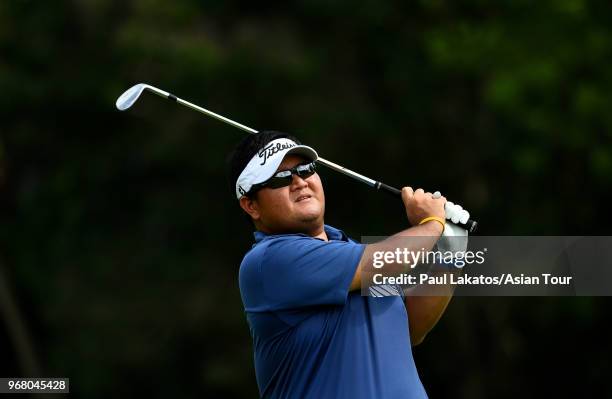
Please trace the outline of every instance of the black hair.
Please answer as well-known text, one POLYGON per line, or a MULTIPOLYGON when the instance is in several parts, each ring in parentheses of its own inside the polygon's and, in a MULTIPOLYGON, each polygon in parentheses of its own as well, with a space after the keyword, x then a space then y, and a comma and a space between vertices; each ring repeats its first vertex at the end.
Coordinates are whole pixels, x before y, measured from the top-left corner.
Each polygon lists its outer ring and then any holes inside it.
POLYGON ((256 153, 271 141, 281 138, 287 138, 294 141, 298 144, 302 144, 299 140, 290 134, 271 130, 265 130, 255 134, 246 136, 242 141, 241 140, 227 158, 227 169, 228 185, 233 197, 235 198, 236 186, 237 179, 246 166, 256 153))

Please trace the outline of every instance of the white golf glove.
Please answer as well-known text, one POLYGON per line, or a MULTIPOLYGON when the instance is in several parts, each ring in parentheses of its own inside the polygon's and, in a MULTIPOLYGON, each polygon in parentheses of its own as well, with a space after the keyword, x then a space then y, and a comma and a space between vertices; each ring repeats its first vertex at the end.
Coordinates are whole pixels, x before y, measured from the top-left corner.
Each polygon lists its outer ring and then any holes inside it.
POLYGON ((445 206, 446 217, 449 221, 445 225, 444 231, 437 243, 437 249, 443 252, 449 251, 454 253, 461 252, 465 252, 467 249, 468 237, 468 231, 453 223, 466 223, 469 218, 470 214, 459 205, 454 204, 451 202, 447 202, 445 206))
POLYGON ((445 207, 446 219, 451 221, 455 224, 460 223, 466 223, 469 219, 470 215, 468 211, 463 209, 460 205, 447 201, 445 207))

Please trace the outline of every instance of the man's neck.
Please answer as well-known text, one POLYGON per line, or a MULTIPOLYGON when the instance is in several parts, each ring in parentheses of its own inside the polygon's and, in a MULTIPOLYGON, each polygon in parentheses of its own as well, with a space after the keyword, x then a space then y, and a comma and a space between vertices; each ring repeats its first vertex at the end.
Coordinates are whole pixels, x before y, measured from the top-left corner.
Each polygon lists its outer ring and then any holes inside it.
POLYGON ((321 225, 317 227, 310 231, 307 231, 304 233, 314 238, 320 239, 325 241, 329 241, 329 240, 324 228, 324 224, 321 224, 321 225))
POLYGON ((317 234, 312 236, 315 238, 321 239, 325 241, 329 241, 328 237, 324 229, 322 228, 320 232, 317 234))
POLYGON ((326 241, 330 241, 326 233, 324 228, 324 224, 322 224, 317 228, 310 231, 273 231, 261 225, 256 223, 255 228, 263 233, 270 234, 295 233, 302 233, 312 237, 326 241))

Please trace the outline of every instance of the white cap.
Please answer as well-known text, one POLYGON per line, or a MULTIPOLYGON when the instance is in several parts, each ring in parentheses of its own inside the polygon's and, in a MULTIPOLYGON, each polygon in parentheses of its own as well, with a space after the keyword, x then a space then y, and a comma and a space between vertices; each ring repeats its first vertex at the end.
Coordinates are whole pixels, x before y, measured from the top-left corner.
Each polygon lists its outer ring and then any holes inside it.
POLYGON ((315 161, 318 157, 316 151, 310 147, 303 145, 299 145, 295 142, 287 138, 280 138, 270 142, 263 148, 258 151, 249 162, 241 173, 236 182, 236 194, 238 199, 248 193, 252 186, 264 182, 274 175, 285 156, 290 154, 301 155, 311 161, 315 161))

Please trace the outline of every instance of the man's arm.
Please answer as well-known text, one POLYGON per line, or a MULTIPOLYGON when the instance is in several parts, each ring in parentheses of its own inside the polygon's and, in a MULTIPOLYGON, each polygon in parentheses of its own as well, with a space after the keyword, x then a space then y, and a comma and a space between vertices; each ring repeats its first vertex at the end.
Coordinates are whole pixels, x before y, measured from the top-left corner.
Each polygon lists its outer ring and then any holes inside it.
MULTIPOLYGON (((441 317, 454 293, 455 284, 436 285, 426 284, 420 284, 404 290, 404 303, 409 316, 409 324, 412 346, 420 344, 428 333, 437 323, 441 317)), ((437 249, 444 252, 464 252, 467 248, 467 231, 453 224, 446 224, 444 233, 437 245, 437 249)), ((459 268, 452 265, 434 264, 429 267, 428 275, 435 278, 445 276, 445 282, 451 281, 448 277, 456 277, 462 274, 463 268, 459 268)))
MULTIPOLYGON (((436 216, 445 221, 444 205, 446 201, 444 197, 433 199, 431 193, 425 193, 420 189, 413 192, 410 187, 403 187, 402 192, 402 197, 410 223, 415 226, 394 235, 378 243, 367 245, 362 256, 349 290, 356 290, 361 288, 362 282, 367 282, 371 277, 374 271, 373 264, 373 253, 379 251, 393 251, 397 248, 405 248, 409 251, 418 252, 422 250, 428 251, 436 244, 443 230, 442 225, 435 221, 430 221, 421 225, 417 224, 423 219, 430 216, 436 216)), ((418 285, 405 290, 404 303, 408 314, 410 335, 411 342, 413 346, 420 344, 428 333, 437 323, 446 309, 454 291, 454 286, 450 285, 437 286, 427 285, 418 285)), ((385 275, 397 275, 414 266, 410 264, 385 264, 385 275)), ((443 271, 431 271, 430 275, 441 275, 443 271)), ((460 272, 457 268, 454 272, 460 272)))
MULTIPOLYGON (((398 233, 378 243, 367 245, 361 258, 350 286, 350 291, 361 289, 362 282, 369 282, 374 271, 381 272, 373 267, 373 253, 381 251, 394 251, 398 248, 404 248, 415 253, 424 250, 428 251, 435 245, 443 231, 443 227, 439 222, 432 220, 421 225, 418 224, 424 219, 433 216, 445 221, 445 212, 444 207, 446 200, 443 196, 434 200, 431 193, 425 193, 421 188, 414 191, 409 187, 404 187, 401 194, 409 221, 414 226, 398 233), (412 237, 409 241, 406 237, 412 237)), ((399 264, 385 264, 384 269, 385 275, 398 275, 413 266, 409 262, 399 264)))
MULTIPOLYGON (((404 302, 408 315, 410 336, 412 347, 420 344, 437 323, 446 309, 455 289, 454 285, 449 284, 445 285, 426 285, 421 284, 404 290, 405 295, 404 302)), ((442 275, 441 271, 429 275, 442 275)))
POLYGON ((432 221, 409 228, 398 233, 378 243, 366 245, 364 252, 361 258, 350 286, 350 291, 362 289, 362 281, 367 284, 371 281, 371 277, 374 272, 380 273, 379 270, 383 270, 386 276, 390 276, 397 275, 410 269, 412 265, 409 263, 396 264, 392 263, 385 264, 384 269, 375 269, 373 265, 374 253, 380 251, 384 252, 393 251, 398 248, 407 248, 407 250, 415 253, 424 249, 428 251, 433 248, 442 232, 442 228, 440 224, 432 221), (411 236, 413 239, 406 239, 411 236))

